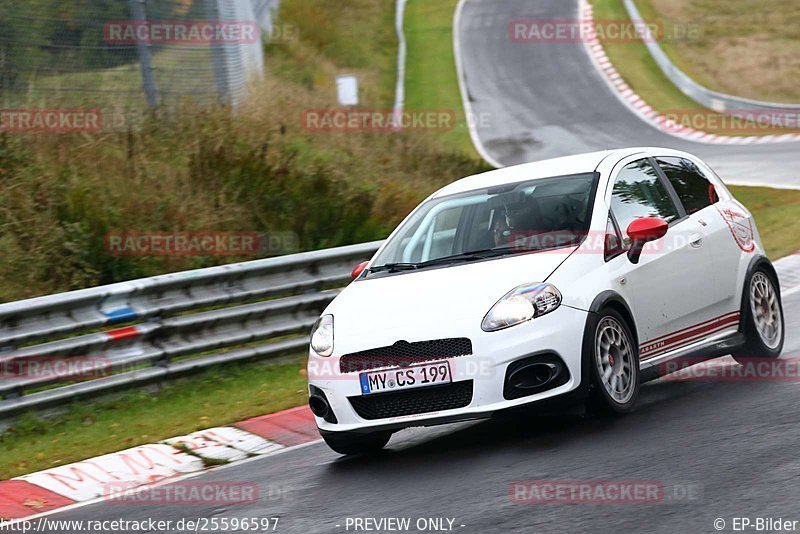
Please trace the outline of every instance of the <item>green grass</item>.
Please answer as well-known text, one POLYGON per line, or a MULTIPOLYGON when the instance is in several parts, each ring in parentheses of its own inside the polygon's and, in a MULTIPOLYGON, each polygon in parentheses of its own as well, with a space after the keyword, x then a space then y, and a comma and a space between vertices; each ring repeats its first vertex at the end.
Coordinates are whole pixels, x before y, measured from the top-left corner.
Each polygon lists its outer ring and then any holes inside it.
POLYGON ((763 187, 741 187, 731 186, 731 190, 738 200, 750 210, 756 221, 763 242, 769 257, 774 260, 800 250, 800 191, 790 190, 781 190, 763 187))
MULTIPOLYGON (((301 84, 315 92, 325 93, 330 97, 335 97, 335 77, 340 74, 352 74, 358 77, 361 106, 390 110, 393 104, 396 75, 397 42, 394 27, 395 3, 382 0, 349 0, 345 3, 320 0, 290 0, 281 4, 279 24, 296 25, 299 42, 269 45, 266 69, 281 78, 301 84)), ((335 98, 329 98, 331 104, 335 103, 335 98)))
POLYGON ((636 0, 637 6, 646 19, 662 21, 666 26, 677 24, 698 29, 692 38, 666 40, 662 45, 669 58, 682 70, 699 83, 713 90, 753 99, 777 102, 800 102, 800 91, 796 82, 800 72, 800 42, 797 38, 797 28, 800 23, 800 5, 794 0, 730 0, 723 2, 712 0, 636 0))
MULTIPOLYGON (((604 42, 603 47, 613 65, 630 87, 652 107, 661 113, 678 112, 697 112, 722 121, 724 116, 705 109, 696 102, 681 92, 661 70, 641 40, 619 42, 604 42)), ((622 0, 589 0, 593 7, 595 20, 630 20, 622 0)), ((747 132, 731 131, 725 128, 706 127, 704 131, 725 135, 762 135, 788 133, 797 133, 796 129, 756 129, 747 132)), ((660 20, 646 4, 637 3, 644 20, 660 20)), ((672 50, 668 43, 665 49, 672 50)))
MULTIPOLYGON (((87 99, 85 91, 90 92, 99 87, 103 89, 102 93, 92 92, 92 108, 104 109, 126 107, 133 109, 146 105, 145 96, 139 89, 142 85, 140 64, 136 63, 128 63, 111 68, 44 76, 32 82, 32 92, 16 96, 17 104, 32 106, 38 105, 55 107, 56 103, 62 107, 81 106, 86 104, 87 99)), ((215 98, 213 93, 214 73, 210 49, 203 47, 190 47, 178 49, 166 49, 152 54, 152 65, 155 72, 157 89, 162 90, 175 89, 170 85, 178 83, 186 101, 196 96, 211 100, 215 98), (201 66, 205 67, 205 71, 194 72, 191 78, 177 81, 181 65, 197 69, 201 66)))
POLYGON ((455 128, 440 135, 446 146, 462 152, 470 157, 478 157, 469 135, 458 84, 453 47, 453 19, 458 0, 416 0, 408 3, 405 18, 405 31, 408 43, 408 49, 406 87, 406 107, 411 110, 427 110, 431 109, 453 111, 456 119, 455 128))
MULTIPOLYGON (((698 107, 697 103, 678 90, 660 69, 642 42, 634 42, 609 42, 603 43, 604 50, 614 66, 627 83, 654 108, 658 110, 691 109, 698 107)), ((594 20, 628 20, 628 16, 623 4, 622 0, 590 0, 594 10, 594 20)), ((643 12, 642 16, 647 20, 647 15, 643 12)))
POLYGON ((45 420, 30 414, 20 417, 11 429, 0 436, 0 479, 5 479, 160 440, 273 412, 303 404, 307 397, 304 357, 297 356, 288 363, 274 364, 258 363, 207 370, 197 375, 166 384, 156 393, 142 391, 132 392, 116 400, 73 403, 65 415, 45 420))

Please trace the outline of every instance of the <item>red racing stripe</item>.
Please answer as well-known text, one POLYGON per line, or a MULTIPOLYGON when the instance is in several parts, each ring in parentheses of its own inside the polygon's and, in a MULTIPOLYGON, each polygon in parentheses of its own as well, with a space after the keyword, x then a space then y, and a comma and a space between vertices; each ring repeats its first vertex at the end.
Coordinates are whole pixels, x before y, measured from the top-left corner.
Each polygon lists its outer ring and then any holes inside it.
POLYGON ((658 355, 690 344, 709 335, 722 331, 739 322, 740 312, 735 312, 710 321, 705 322, 667 335, 648 342, 640 346, 640 358, 645 359, 653 357, 658 355))
POLYGON ((715 323, 721 320, 734 316, 739 316, 740 312, 738 311, 734 311, 722 315, 687 327, 655 338, 647 342, 646 345, 663 340, 663 339, 671 337, 689 330, 695 329, 699 327, 704 326, 711 323, 715 323))
POLYGON ((654 342, 658 345, 654 347, 653 341, 642 346, 646 349, 650 347, 650 350, 642 350, 649 356, 653 356, 654 351, 661 353, 685 345, 712 334, 730 327, 738 322, 738 317, 734 316, 727 319, 721 320, 715 324, 711 324, 678 334, 658 342, 654 342))
POLYGON ((673 344, 669 346, 665 346, 660 348, 656 351, 646 354, 642 360, 647 360, 663 354, 667 352, 685 347, 710 336, 724 331, 728 329, 733 325, 728 324, 727 325, 723 325, 709 332, 704 332, 700 334, 673 344))

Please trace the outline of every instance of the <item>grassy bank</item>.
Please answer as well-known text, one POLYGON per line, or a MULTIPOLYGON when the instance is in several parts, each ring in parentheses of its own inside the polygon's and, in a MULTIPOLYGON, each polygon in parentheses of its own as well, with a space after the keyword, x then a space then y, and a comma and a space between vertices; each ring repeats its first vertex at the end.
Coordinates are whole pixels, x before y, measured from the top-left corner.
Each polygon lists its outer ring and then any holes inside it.
POLYGON ((670 40, 664 43, 665 51, 676 65, 698 82, 713 90, 753 99, 777 102, 800 102, 800 89, 796 82, 800 77, 800 42, 797 38, 797 29, 800 24, 800 5, 794 0, 729 0, 725 2, 677 0, 635 0, 644 18, 661 21, 666 25, 694 26, 698 29, 696 38, 670 40))
POLYGON ((439 135, 441 139, 447 147, 458 151, 471 157, 478 157, 470 138, 458 84, 453 47, 453 19, 458 0, 429 0, 408 2, 405 20, 405 31, 408 43, 407 75, 406 86, 406 106, 410 109, 431 109, 452 111, 456 117, 455 128, 439 135))
POLYGON ((752 213, 755 219, 768 255, 773 261, 781 257, 800 251, 800 191, 790 190, 781 190, 764 187, 735 187, 729 187, 736 198, 746 206, 752 213))
POLYGON ((394 92, 396 53, 393 3, 380 0, 355 0, 345 4, 314 0, 291 0, 281 4, 281 24, 296 25, 298 38, 266 47, 267 79, 252 87, 250 100, 232 115, 227 109, 199 109, 186 104, 180 109, 146 118, 141 125, 127 132, 87 134, 0 134, 0 243, 4 252, 0 260, 0 301, 4 301, 246 259, 254 257, 114 256, 104 250, 104 236, 110 232, 293 232, 302 251, 383 238, 424 196, 446 183, 484 168, 484 163, 429 132, 313 131, 303 120, 304 111, 336 107, 335 76, 346 72, 359 77, 362 108, 390 110, 394 92))
MULTIPOLYGON (((614 67, 636 93, 642 97, 648 104, 661 113, 674 113, 682 119, 682 123, 688 126, 697 125, 698 129, 722 135, 763 135, 787 133, 797 133, 797 129, 787 128, 765 128, 734 129, 724 126, 714 126, 727 124, 725 116, 705 109, 680 91, 661 70, 641 40, 632 40, 603 42, 603 46, 614 67), (701 113, 698 118, 694 113, 701 113)), ((630 20, 622 0, 589 0, 594 9, 594 17, 596 21, 605 20, 617 21, 630 20)), ((649 4, 640 0, 637 4, 644 20, 662 22, 667 33, 673 26, 670 21, 655 13, 649 4)), ((675 54, 676 46, 690 46, 694 41, 686 39, 672 42, 661 42, 665 49, 675 54)), ((716 56, 707 50, 697 52, 698 55, 705 53, 709 54, 703 61, 716 62, 716 56)), ((722 4, 703 2, 711 10, 722 4)), ((707 30, 704 18, 700 23, 702 33, 707 30)), ((684 62, 677 61, 678 66, 684 67, 684 62)), ((747 77, 758 77, 754 72, 747 77)), ((700 78, 695 79, 703 84, 700 78)))

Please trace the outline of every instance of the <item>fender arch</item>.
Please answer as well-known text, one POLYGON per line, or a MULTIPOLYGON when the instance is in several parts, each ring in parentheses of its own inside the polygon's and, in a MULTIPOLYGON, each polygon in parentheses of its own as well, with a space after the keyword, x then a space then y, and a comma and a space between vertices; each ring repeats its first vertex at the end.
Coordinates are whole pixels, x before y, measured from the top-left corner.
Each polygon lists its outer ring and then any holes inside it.
POLYGON ((592 349, 594 342, 594 335, 597 325, 598 314, 603 308, 610 307, 619 312, 627 322, 634 337, 634 342, 638 357, 639 338, 635 319, 630 307, 626 300, 618 292, 611 290, 607 290, 598 294, 592 302, 589 308, 585 324, 583 337, 582 352, 581 383, 579 387, 582 389, 584 394, 588 394, 590 363, 588 355, 592 349))

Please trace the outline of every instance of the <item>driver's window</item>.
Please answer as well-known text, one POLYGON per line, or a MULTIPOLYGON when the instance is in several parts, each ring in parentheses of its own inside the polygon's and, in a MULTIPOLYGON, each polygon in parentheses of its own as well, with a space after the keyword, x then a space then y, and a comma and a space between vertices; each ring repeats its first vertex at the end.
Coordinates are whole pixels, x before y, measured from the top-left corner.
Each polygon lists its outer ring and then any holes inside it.
POLYGON ((615 181, 612 196, 611 207, 619 227, 627 240, 627 227, 637 218, 646 217, 658 217, 669 223, 679 218, 679 213, 673 201, 666 188, 659 178, 655 169, 647 159, 642 159, 626 165, 619 173, 615 181))

